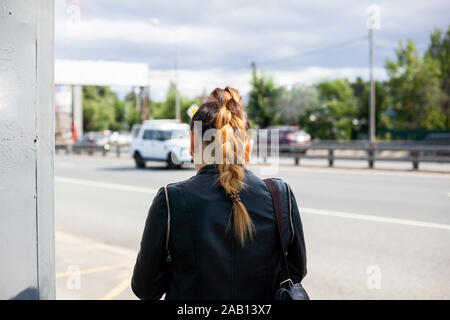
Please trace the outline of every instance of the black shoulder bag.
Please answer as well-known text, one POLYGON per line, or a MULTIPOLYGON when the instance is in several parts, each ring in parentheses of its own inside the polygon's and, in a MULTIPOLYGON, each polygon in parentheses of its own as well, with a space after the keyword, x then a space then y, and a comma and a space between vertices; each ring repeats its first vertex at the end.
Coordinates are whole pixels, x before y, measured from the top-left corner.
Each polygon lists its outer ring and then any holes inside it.
MULTIPOLYGON (((284 247, 282 237, 283 233, 282 232, 282 206, 280 194, 279 190, 275 183, 272 179, 263 179, 268 188, 271 194, 274 210, 275 211, 281 250, 282 259, 281 260, 281 279, 280 288, 276 291, 275 296, 275 300, 309 300, 309 297, 301 283, 294 283, 290 277, 289 268, 286 255, 287 255, 287 251, 284 247)), ((290 205, 290 215, 292 215, 292 209, 290 205)))

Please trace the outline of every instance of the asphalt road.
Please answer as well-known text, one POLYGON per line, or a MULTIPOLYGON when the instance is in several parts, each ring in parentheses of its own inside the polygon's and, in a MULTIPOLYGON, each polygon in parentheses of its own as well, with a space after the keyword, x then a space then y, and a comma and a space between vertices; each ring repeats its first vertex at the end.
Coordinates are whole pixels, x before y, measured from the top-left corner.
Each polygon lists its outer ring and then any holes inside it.
MULTIPOLYGON (((450 299, 450 174, 442 173, 323 168, 282 166, 277 169, 255 166, 251 169, 260 176, 272 170, 268 175, 282 178, 291 185, 298 201, 304 226, 308 260, 308 274, 303 283, 312 299, 450 299)), ((59 155, 56 160, 56 230, 76 237, 93 239, 108 246, 132 251, 137 251, 148 208, 157 189, 168 183, 185 179, 195 174, 193 167, 180 170, 169 170, 157 163, 144 170, 135 169, 132 161, 128 159, 59 155)), ((57 257, 65 254, 64 246, 57 246, 57 257)))

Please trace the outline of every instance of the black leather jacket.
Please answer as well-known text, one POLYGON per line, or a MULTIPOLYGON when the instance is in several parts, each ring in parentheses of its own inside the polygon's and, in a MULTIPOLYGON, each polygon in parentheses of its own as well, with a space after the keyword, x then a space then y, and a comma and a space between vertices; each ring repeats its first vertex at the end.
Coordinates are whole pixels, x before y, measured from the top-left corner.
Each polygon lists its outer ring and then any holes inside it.
MULTIPOLYGON (((275 215, 270 194, 264 182, 247 169, 245 178, 246 188, 240 192, 240 196, 253 222, 256 231, 253 242, 248 241, 243 248, 233 234, 233 228, 227 231, 232 203, 217 180, 217 168, 213 164, 200 169, 197 174, 188 180, 168 185, 171 213, 169 250, 171 254, 171 261, 167 262, 167 253, 165 249, 167 210, 163 188, 160 189, 154 199, 149 211, 132 279, 132 289, 140 299, 159 299, 165 293, 167 299, 273 299, 280 282, 279 273, 281 254, 275 215)), ((288 250, 287 256, 292 280, 299 283, 306 274, 306 256, 304 239, 301 221, 295 198, 292 194, 292 225, 288 211, 288 195, 285 183, 275 178, 283 203, 283 240, 288 250), (291 227, 296 231, 292 238, 291 227)))

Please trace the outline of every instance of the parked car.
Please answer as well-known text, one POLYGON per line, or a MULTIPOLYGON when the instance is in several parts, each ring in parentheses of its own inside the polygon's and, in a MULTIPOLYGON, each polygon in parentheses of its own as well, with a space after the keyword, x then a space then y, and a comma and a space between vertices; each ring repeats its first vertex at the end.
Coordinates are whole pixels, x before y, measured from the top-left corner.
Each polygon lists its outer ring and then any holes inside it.
MULTIPOLYGON (((311 145, 311 137, 306 131, 302 130, 295 126, 268 126, 266 132, 263 131, 264 137, 260 134, 258 139, 263 139, 262 141, 266 140, 268 145, 272 145, 272 132, 276 130, 278 131, 278 144, 280 148, 280 151, 290 151, 285 147, 296 146, 303 147, 311 145)), ((301 151, 302 154, 306 151, 301 151)))
POLYGON ((307 146, 311 144, 311 137, 306 131, 302 130, 295 126, 268 126, 267 139, 270 143, 271 135, 271 131, 278 130, 279 138, 279 145, 282 146, 296 145, 297 146, 307 146))
POLYGON ((183 163, 190 163, 192 159, 190 152, 189 125, 169 120, 151 120, 139 125, 135 125, 132 129, 132 140, 130 150, 131 154, 134 159, 137 168, 144 168, 147 161, 155 161, 166 162, 169 168, 180 168, 183 163))
MULTIPOLYGON (((277 133, 278 137, 278 141, 279 151, 285 153, 291 151, 290 147, 294 146, 303 147, 311 145, 311 136, 303 130, 301 130, 296 126, 270 126, 263 130, 258 131, 257 142, 257 152, 258 156, 263 156, 269 155, 273 152, 272 135, 277 133)), ((306 153, 306 149, 300 149, 295 151, 302 154, 306 153)))
POLYGON ((77 139, 72 146, 72 151, 76 153, 87 152, 91 154, 97 151, 104 153, 108 152, 111 148, 108 135, 106 135, 100 132, 89 132, 77 139))
POLYGON ((130 133, 123 131, 114 131, 116 132, 112 132, 109 136, 109 140, 110 144, 115 145, 119 145, 121 146, 126 145, 130 145, 132 140, 132 136, 130 133))

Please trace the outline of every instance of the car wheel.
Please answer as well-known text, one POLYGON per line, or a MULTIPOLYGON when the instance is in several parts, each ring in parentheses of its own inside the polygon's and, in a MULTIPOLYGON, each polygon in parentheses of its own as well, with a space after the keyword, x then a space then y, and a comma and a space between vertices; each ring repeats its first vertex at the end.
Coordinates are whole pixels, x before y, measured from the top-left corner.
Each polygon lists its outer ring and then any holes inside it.
POLYGON ((145 168, 145 162, 141 156, 137 151, 134 155, 135 165, 136 163, 136 168, 145 168))
POLYGON ((177 160, 175 155, 173 153, 169 153, 167 161, 167 164, 170 169, 180 169, 182 166, 181 162, 177 160))

